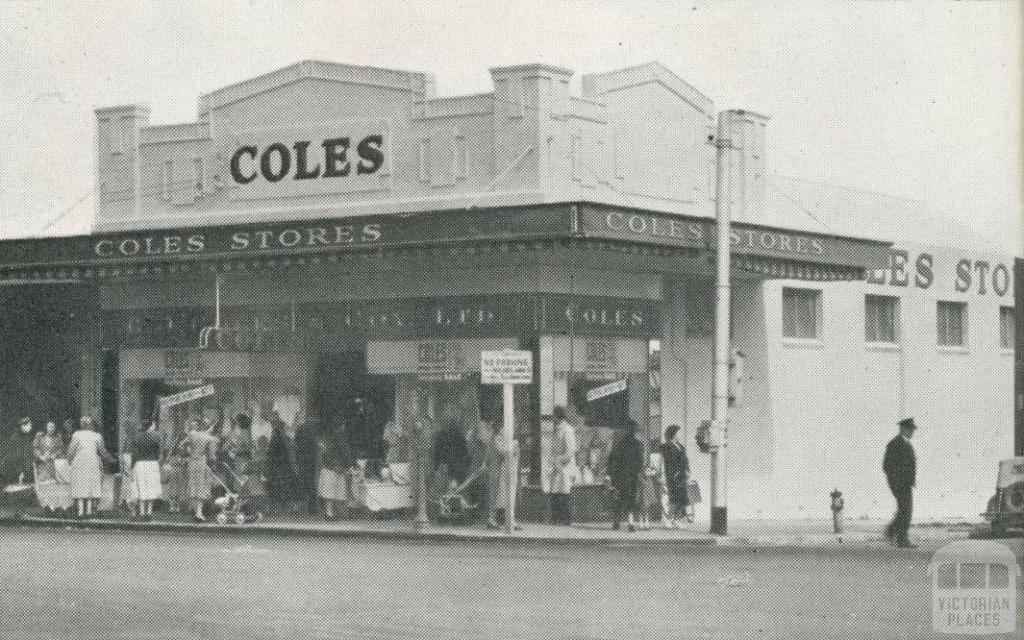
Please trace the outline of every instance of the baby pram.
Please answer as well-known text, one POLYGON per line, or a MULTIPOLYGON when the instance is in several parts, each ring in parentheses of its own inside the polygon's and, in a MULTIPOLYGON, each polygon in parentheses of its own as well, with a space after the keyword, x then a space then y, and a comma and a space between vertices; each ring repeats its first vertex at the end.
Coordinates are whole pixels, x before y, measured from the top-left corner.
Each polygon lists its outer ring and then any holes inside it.
POLYGON ((247 522, 253 523, 262 520, 263 516, 255 506, 250 485, 255 479, 247 475, 238 473, 225 463, 219 466, 221 472, 229 479, 235 490, 223 479, 219 473, 211 468, 212 475, 220 486, 223 493, 212 498, 211 503, 217 524, 224 525, 231 523, 241 526, 247 522))
POLYGON ((24 483, 24 476, 19 476, 18 481, 14 483, 4 486, 2 496, 2 502, 6 507, 14 509, 19 512, 31 507, 34 501, 35 496, 33 484, 24 483))
POLYGON ((436 521, 448 523, 466 523, 476 518, 479 514, 482 506, 476 502, 470 487, 480 474, 480 470, 470 475, 466 480, 461 483, 450 477, 446 465, 442 463, 437 468, 432 479, 428 505, 428 515, 436 521))
POLYGON ((40 476, 38 467, 34 467, 34 483, 35 491, 39 505, 50 512, 65 511, 71 508, 74 502, 71 496, 70 473, 69 465, 67 459, 56 459, 54 463, 54 470, 52 478, 40 476))

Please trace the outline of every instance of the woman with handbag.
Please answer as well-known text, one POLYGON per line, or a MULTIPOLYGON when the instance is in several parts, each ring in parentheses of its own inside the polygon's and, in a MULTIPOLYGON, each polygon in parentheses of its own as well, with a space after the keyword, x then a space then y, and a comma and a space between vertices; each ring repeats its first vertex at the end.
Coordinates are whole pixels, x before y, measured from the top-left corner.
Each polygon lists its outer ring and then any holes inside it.
POLYGON ((667 528, 681 528, 680 518, 685 518, 688 522, 692 522, 692 516, 687 514, 687 509, 689 502, 687 489, 690 473, 690 468, 685 448, 680 440, 680 426, 671 424, 665 431, 665 439, 661 449, 665 473, 664 481, 668 499, 668 507, 663 515, 663 520, 667 528))

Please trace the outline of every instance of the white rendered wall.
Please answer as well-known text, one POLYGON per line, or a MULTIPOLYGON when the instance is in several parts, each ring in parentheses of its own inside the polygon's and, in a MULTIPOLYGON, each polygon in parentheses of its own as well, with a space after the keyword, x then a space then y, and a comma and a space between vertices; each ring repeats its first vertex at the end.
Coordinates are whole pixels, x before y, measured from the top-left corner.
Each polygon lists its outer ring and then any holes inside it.
POLYGON ((763 286, 775 444, 772 453, 776 462, 770 481, 776 517, 828 517, 828 492, 837 487, 845 494, 848 517, 888 517, 894 506, 880 468, 886 442, 896 433, 895 421, 913 415, 919 427, 913 442, 918 456, 918 485, 915 497, 915 519, 978 518, 994 488, 997 461, 1012 455, 1013 351, 1000 348, 999 307, 1013 305, 1013 283, 1001 296, 992 288, 991 269, 996 264, 1012 266, 1012 258, 935 247, 903 245, 908 257, 906 285, 902 285, 902 270, 876 274, 873 283, 809 283, 774 281, 763 286), (823 334, 820 341, 793 341, 782 337, 782 288, 788 285, 822 290, 823 334), (869 293, 898 296, 900 309, 900 337, 896 345, 884 346, 864 342, 864 296, 869 293), (968 304, 968 340, 965 350, 937 346, 936 301, 962 301, 968 304), (976 261, 990 264, 987 283, 982 294, 976 261), (972 261, 972 281, 966 282, 964 259, 972 261))

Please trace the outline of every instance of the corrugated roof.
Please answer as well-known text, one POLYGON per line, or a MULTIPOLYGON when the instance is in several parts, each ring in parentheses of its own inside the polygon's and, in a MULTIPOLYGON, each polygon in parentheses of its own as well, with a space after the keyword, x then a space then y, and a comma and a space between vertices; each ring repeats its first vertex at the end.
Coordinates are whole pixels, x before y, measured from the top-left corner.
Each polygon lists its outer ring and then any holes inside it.
POLYGON ((929 205, 918 200, 802 178, 772 174, 768 177, 763 220, 747 220, 752 223, 766 224, 802 230, 892 241, 896 244, 925 244, 1007 254, 1020 254, 1020 227, 1016 231, 1016 237, 1001 237, 999 241, 991 239, 1000 235, 998 231, 989 236, 929 205))

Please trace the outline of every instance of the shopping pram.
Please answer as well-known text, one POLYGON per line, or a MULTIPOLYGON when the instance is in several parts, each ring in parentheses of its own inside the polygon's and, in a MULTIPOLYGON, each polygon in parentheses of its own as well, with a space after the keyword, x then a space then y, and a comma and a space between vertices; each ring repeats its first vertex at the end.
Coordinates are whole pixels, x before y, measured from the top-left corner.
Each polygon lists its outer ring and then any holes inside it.
POLYGON ((239 525, 258 522, 263 519, 263 514, 256 508, 249 487, 250 483, 257 481, 250 476, 237 472, 227 464, 219 465, 220 472, 226 475, 234 489, 221 476, 217 471, 211 468, 212 475, 220 486, 223 493, 212 498, 211 503, 217 524, 222 525, 234 524, 239 525))
POLYGON ((10 484, 4 486, 0 499, 0 506, 11 508, 19 512, 26 509, 31 508, 35 498, 34 485, 25 483, 23 474, 19 476, 17 482, 10 484))
POLYGON ((450 477, 446 465, 442 463, 437 468, 434 473, 431 484, 430 499, 428 505, 429 516, 436 521, 448 523, 465 523, 478 517, 482 506, 473 494, 472 487, 481 474, 481 470, 477 470, 461 483, 450 477))

